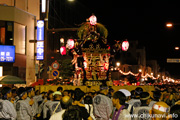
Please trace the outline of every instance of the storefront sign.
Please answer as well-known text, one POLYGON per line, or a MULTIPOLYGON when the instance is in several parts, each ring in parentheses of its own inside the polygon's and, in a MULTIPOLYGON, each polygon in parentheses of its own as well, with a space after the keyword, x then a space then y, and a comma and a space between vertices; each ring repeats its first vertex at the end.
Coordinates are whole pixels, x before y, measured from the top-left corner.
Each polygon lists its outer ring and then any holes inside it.
POLYGON ((44 21, 42 20, 37 20, 37 40, 44 40, 44 21))
POLYGON ((44 58, 44 21, 42 20, 38 20, 37 23, 37 52, 36 59, 39 60, 43 60, 44 58))
POLYGON ((41 42, 37 42, 37 50, 36 59, 39 60, 43 60, 44 58, 44 42, 42 40, 41 42))
POLYGON ((15 46, 1 45, 0 46, 0 62, 15 62, 15 46))

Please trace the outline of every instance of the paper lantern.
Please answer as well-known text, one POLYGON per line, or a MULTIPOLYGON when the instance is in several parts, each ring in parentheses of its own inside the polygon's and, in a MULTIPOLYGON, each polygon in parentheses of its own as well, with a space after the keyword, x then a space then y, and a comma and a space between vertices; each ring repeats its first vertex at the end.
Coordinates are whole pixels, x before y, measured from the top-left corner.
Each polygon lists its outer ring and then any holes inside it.
POLYGON ((97 21, 97 19, 95 15, 93 15, 88 19, 90 20, 90 24, 93 25, 95 25, 97 21))
POLYGON ((127 51, 129 47, 129 42, 127 41, 123 41, 122 45, 122 49, 123 51, 127 51))
POLYGON ((61 38, 60 41, 60 43, 64 43, 64 38, 61 38))
POLYGON ((60 49, 61 56, 62 55, 66 55, 66 49, 63 45, 60 49))
POLYGON ((72 39, 68 39, 66 47, 69 49, 73 49, 74 47, 74 40, 72 39))

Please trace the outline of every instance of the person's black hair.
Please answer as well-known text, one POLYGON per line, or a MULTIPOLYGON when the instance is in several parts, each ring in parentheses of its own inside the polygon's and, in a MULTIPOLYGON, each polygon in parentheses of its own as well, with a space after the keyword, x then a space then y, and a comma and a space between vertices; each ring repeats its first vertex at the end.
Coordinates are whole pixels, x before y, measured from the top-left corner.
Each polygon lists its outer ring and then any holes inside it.
POLYGON ((80 91, 82 90, 79 88, 75 88, 75 91, 79 90, 80 91))
POLYGON ((73 106, 70 106, 68 107, 63 115, 63 120, 82 120, 81 112, 79 107, 77 106, 71 105, 73 106))
POLYGON ((26 92, 28 93, 32 91, 33 90, 35 89, 32 87, 26 87, 26 92))
POLYGON ((59 90, 63 91, 63 88, 62 87, 58 87, 57 90, 57 91, 61 91, 59 90))
POLYGON ((84 99, 84 104, 92 104, 92 97, 90 96, 86 96, 84 99))
POLYGON ((80 101, 81 99, 85 94, 82 90, 75 90, 74 93, 74 100, 76 101, 80 101))
POLYGON ((24 94, 26 91, 24 87, 20 87, 17 91, 17 95, 20 97, 21 100, 21 98, 24 94))
POLYGON ((11 88, 9 87, 3 87, 1 91, 2 95, 2 99, 7 99, 7 93, 11 92, 11 88))
POLYGON ((68 101, 64 102, 62 98, 60 101, 60 104, 62 109, 66 109, 70 106, 71 106, 73 101, 71 97, 68 101))
POLYGON ((173 105, 170 109, 170 114, 174 114, 175 116, 171 119, 176 120, 180 120, 180 105, 176 104, 177 105, 173 105))
POLYGON ((42 92, 39 94, 46 94, 48 92, 42 92))
POLYGON ((100 91, 97 91, 96 94, 101 94, 100 91))
POLYGON ((135 94, 135 90, 132 90, 131 93, 131 99, 134 99, 136 97, 135 94))
POLYGON ((143 89, 141 87, 137 87, 135 90, 135 95, 138 96, 143 92, 143 89))
POLYGON ((155 101, 159 101, 159 100, 161 96, 161 92, 159 91, 153 91, 154 102, 155 101))
POLYGON ((16 93, 17 90, 16 89, 12 89, 11 93, 12 91, 12 93, 16 93))
POLYGON ((148 97, 150 96, 148 92, 143 92, 140 94, 140 98, 141 104, 142 106, 146 106, 147 104, 147 100, 151 98, 147 98, 148 97), (145 98, 146 98, 148 99, 143 100, 141 100, 145 98))
POLYGON ((118 91, 114 93, 113 98, 115 99, 119 99, 119 103, 122 105, 125 105, 126 97, 124 94, 125 93, 120 92, 122 91, 118 91))

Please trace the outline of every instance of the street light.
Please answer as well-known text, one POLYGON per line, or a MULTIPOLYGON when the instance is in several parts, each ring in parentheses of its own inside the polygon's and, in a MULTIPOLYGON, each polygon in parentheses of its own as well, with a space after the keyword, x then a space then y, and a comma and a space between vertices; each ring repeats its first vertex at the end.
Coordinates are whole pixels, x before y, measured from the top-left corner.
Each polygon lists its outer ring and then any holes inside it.
POLYGON ((69 2, 73 2, 75 0, 68 0, 69 2))
POLYGON ((116 65, 118 68, 120 66, 120 62, 117 62, 116 65))
POLYGON ((175 50, 179 50, 179 47, 175 47, 175 50))
POLYGON ((60 43, 64 43, 64 38, 61 38, 60 41, 60 43))
POLYGON ((167 22, 166 27, 170 28, 174 26, 173 25, 172 23, 168 23, 167 22))
POLYGON ((142 72, 142 69, 139 69, 139 72, 142 72))

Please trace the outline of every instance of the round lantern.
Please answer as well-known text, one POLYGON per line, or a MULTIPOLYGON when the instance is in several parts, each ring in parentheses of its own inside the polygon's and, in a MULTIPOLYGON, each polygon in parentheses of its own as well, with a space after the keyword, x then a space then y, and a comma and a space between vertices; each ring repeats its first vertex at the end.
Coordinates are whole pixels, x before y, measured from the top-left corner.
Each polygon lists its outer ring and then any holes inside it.
POLYGON ((64 43, 64 38, 61 38, 60 41, 60 43, 64 43))
POLYGON ((72 39, 68 39, 66 47, 69 49, 73 49, 74 47, 74 40, 72 39))
POLYGON ((127 51, 129 47, 129 42, 127 41, 123 41, 122 45, 122 49, 123 51, 127 51))
POLYGON ((90 20, 90 24, 93 25, 95 25, 97 21, 97 19, 95 15, 93 15, 88 19, 90 20))
POLYGON ((61 56, 62 55, 66 55, 66 47, 62 46, 60 49, 61 56))

